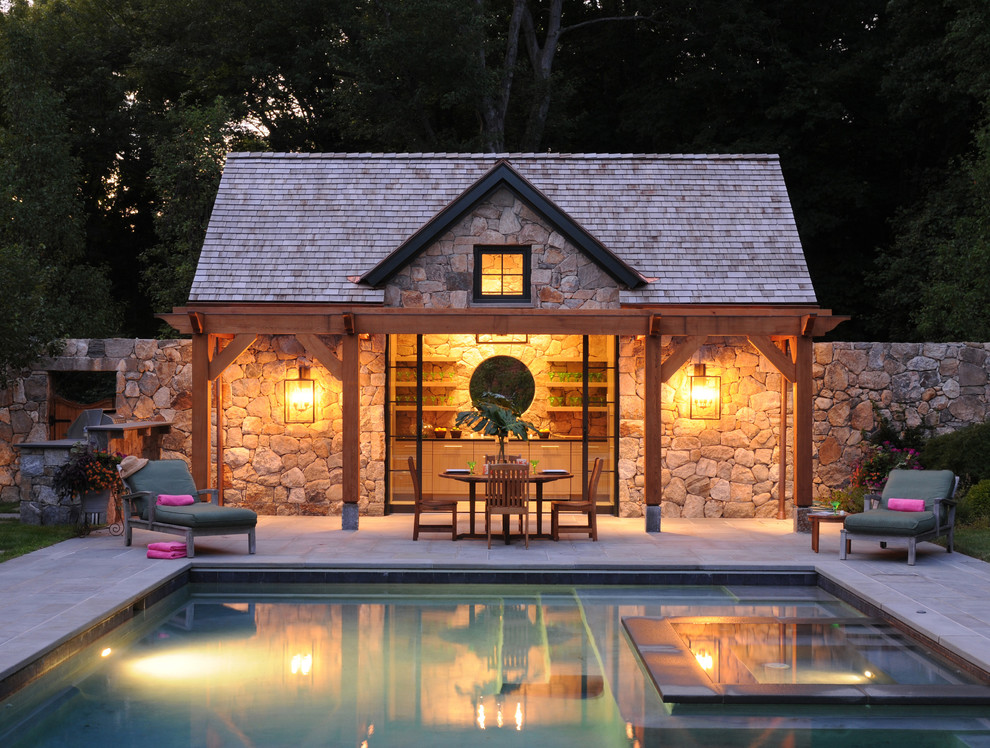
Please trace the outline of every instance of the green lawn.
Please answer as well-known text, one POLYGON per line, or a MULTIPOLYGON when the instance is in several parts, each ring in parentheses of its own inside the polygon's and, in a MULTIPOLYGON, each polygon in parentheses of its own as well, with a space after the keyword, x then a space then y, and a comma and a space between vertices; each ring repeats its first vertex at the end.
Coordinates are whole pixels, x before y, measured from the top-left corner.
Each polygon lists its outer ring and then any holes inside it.
MULTIPOLYGON (((969 525, 957 525, 954 535, 954 551, 982 560, 990 562, 990 524, 985 521, 969 525)), ((944 545, 944 541, 939 542, 944 545)))
POLYGON ((80 534, 80 528, 72 525, 39 526, 22 524, 16 519, 2 519, 0 523, 0 562, 52 545, 80 534))

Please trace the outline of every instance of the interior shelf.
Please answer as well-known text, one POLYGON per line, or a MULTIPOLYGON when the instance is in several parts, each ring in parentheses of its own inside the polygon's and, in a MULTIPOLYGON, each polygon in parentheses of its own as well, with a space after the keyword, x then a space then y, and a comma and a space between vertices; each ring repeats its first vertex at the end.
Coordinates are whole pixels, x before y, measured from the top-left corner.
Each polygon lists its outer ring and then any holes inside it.
MULTIPOLYGON (((463 408, 455 406, 422 405, 422 411, 441 412, 456 412, 462 410, 463 408)), ((417 411, 417 405, 393 405, 394 409, 398 411, 417 411)))
MULTIPOLYGON (((457 389, 460 385, 452 383, 444 383, 428 381, 424 381, 423 384, 424 389, 428 388, 437 389, 457 389)), ((417 382, 407 381, 395 382, 394 384, 396 388, 402 387, 405 388, 416 388, 417 382)))

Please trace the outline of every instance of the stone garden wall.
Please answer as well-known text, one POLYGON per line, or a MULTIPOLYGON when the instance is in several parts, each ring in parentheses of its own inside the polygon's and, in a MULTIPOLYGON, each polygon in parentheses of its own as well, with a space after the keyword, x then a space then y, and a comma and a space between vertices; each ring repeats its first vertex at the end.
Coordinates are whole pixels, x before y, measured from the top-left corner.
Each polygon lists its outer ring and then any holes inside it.
POLYGON ((990 415, 990 343, 817 343, 814 348, 815 355, 814 370, 816 397, 814 405, 814 438, 817 456, 815 471, 816 495, 827 496, 831 489, 847 486, 854 464, 862 453, 862 430, 872 430, 878 426, 877 416, 888 419, 899 428, 922 426, 930 436, 954 431, 971 424, 985 422, 990 415))
MULTIPOLYGON (((340 383, 312 361, 291 335, 260 339, 223 374, 225 496, 227 503, 248 506, 264 514, 323 514, 340 512, 341 480, 340 383), (320 408, 316 424, 284 425, 280 382, 300 365, 313 367, 320 408)), ((876 413, 905 426, 924 425, 937 434, 985 420, 990 412, 990 344, 960 343, 942 344, 817 343, 814 348, 815 493, 821 496, 846 484, 862 448, 862 430, 876 427, 876 413)), ((664 516, 694 517, 776 517, 777 468, 780 451, 780 375, 743 339, 711 340, 698 354, 711 375, 722 376, 723 409, 719 422, 687 419, 689 367, 684 367, 662 387, 664 516)), ((172 431, 162 442, 163 457, 186 457, 190 451, 191 399, 191 347, 188 341, 120 340, 71 340, 61 356, 20 381, 0 399, 0 500, 30 500, 30 480, 22 474, 19 454, 12 443, 47 440, 47 370, 113 371, 117 378, 116 418, 126 420, 162 417, 173 423, 172 431)), ((643 514, 643 341, 625 337, 620 342, 619 502, 623 517, 643 514)), ((361 341, 361 513, 382 514, 385 494, 384 432, 385 368, 383 338, 361 341)), ((672 342, 664 338, 665 353, 672 342)))

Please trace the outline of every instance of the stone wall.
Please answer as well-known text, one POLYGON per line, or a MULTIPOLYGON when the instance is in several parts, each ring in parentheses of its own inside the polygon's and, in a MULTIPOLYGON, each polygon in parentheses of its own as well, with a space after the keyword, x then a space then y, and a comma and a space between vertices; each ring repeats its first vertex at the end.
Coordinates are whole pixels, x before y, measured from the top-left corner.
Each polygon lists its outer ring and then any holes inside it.
POLYGON ((899 428, 922 427, 930 436, 954 431, 971 424, 985 422, 990 414, 990 343, 817 343, 814 347, 815 401, 814 405, 816 460, 814 473, 816 495, 824 497, 834 488, 847 486, 855 462, 863 455, 862 432, 878 427, 877 416, 888 419, 899 428))
MULTIPOLYGON (((292 336, 261 338, 222 375, 224 424, 224 477, 226 501, 271 514, 322 514, 340 512, 341 450, 340 383, 309 358, 292 336), (281 381, 299 366, 310 366, 318 387, 320 412, 316 424, 283 424, 281 381)), ((985 420, 990 412, 990 343, 916 344, 819 343, 814 346, 815 492, 821 496, 847 483, 862 448, 862 430, 876 427, 875 412, 905 426, 924 425, 937 434, 985 420)), ((698 353, 711 375, 721 376, 723 407, 720 421, 697 421, 687 418, 690 365, 683 367, 662 387, 664 516, 695 517, 772 517, 777 515, 777 474, 780 449, 780 375, 743 339, 713 339, 698 353)), ((17 382, 0 403, 0 500, 28 499, 14 442, 47 440, 47 370, 114 371, 117 377, 117 418, 127 420, 162 416, 174 425, 162 444, 163 457, 187 457, 190 451, 191 399, 191 347, 189 341, 71 340, 62 356, 17 382)), ((634 338, 620 339, 619 503, 623 517, 643 514, 644 457, 643 444, 644 383, 643 342, 634 338)), ((385 486, 384 435, 385 369, 384 338, 361 341, 361 513, 380 514, 384 509, 385 486)), ((662 340, 666 356, 672 341, 662 340)), ((530 357, 531 366, 546 365, 530 357)))

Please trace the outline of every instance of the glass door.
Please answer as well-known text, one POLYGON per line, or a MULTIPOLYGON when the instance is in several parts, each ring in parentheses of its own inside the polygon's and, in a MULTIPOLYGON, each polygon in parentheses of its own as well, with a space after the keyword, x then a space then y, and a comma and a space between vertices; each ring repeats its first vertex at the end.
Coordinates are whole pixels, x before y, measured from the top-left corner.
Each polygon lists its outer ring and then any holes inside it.
POLYGON ((503 386, 518 386, 520 371, 526 375, 529 402, 521 417, 540 430, 527 441, 509 440, 506 453, 529 458, 533 470, 566 470, 575 477, 546 484, 544 495, 547 500, 581 498, 595 457, 605 461, 598 489, 599 511, 617 513, 618 341, 614 336, 539 335, 513 336, 510 342, 491 335, 389 335, 386 378, 386 430, 387 460, 386 511, 412 511, 413 489, 407 462, 411 456, 421 471, 423 494, 443 498, 466 497, 465 485, 438 475, 449 468, 482 468, 486 456, 497 451, 495 439, 454 427, 457 413, 471 409, 471 395, 503 386), (492 369, 506 362, 510 376, 493 376, 492 369))

